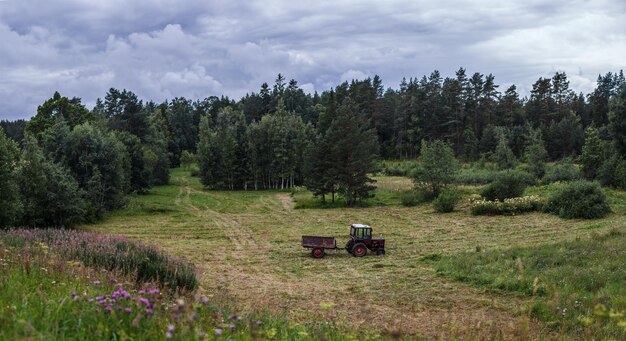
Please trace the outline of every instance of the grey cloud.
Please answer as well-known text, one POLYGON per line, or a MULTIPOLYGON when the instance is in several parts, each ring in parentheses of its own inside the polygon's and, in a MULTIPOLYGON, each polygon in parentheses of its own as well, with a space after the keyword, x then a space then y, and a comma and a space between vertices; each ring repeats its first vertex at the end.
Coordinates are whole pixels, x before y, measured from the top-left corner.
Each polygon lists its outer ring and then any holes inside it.
POLYGON ((0 118, 30 117, 37 107, 56 90, 68 96, 78 96, 91 105, 111 87, 130 89, 143 98, 159 101, 176 96, 195 98, 224 94, 236 98, 259 88, 262 82, 272 82, 278 72, 298 81, 306 91, 323 91, 342 81, 379 74, 387 86, 396 87, 402 77, 419 77, 436 69, 449 76, 462 65, 472 72, 493 73, 502 87, 515 82, 525 93, 539 76, 549 76, 555 71, 567 71, 574 90, 590 92, 598 74, 623 68, 626 49, 626 27, 622 20, 626 7, 621 1, 506 1, 486 0, 456 1, 449 0, 431 1, 207 1, 139 0, 130 2, 118 0, 95 2, 88 0, 47 1, 9 0, 0 4, 0 118))

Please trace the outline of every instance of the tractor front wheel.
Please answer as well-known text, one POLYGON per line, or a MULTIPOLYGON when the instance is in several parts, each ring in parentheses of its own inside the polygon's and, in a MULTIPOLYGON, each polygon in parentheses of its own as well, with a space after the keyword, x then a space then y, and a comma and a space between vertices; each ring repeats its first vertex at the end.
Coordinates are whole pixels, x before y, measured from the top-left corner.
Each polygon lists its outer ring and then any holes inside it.
POLYGON ((382 249, 379 249, 376 251, 377 255, 382 256, 380 255, 385 255, 385 250, 381 248, 382 249))
POLYGON ((362 257, 366 255, 367 253, 367 247, 363 244, 356 244, 352 250, 352 252, 353 256, 358 257, 362 257))
POLYGON ((321 248, 314 248, 311 253, 313 258, 320 258, 324 257, 324 250, 321 248))

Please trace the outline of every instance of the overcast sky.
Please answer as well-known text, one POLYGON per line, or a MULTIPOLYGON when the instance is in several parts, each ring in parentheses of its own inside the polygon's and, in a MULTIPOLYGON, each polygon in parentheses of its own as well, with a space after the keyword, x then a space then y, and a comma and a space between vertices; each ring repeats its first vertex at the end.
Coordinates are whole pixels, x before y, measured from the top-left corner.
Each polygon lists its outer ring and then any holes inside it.
POLYGON ((297 80, 305 92, 324 91, 344 81, 380 74, 386 87, 397 88, 402 77, 420 77, 437 69, 445 76, 452 76, 461 65, 469 72, 493 73, 501 91, 514 82, 524 96, 539 77, 550 77, 556 71, 566 71, 574 91, 588 93, 593 87, 598 74, 626 68, 626 0, 553 0, 393 1, 389 0, 363 1, 311 1, 131 0, 0 0, 0 119, 28 118, 36 112, 36 107, 51 96, 56 89, 67 97, 80 96, 89 108, 112 87, 132 90, 142 98, 160 101, 178 96, 194 99, 223 94, 236 98, 258 89, 263 82, 273 83, 278 73, 297 80))

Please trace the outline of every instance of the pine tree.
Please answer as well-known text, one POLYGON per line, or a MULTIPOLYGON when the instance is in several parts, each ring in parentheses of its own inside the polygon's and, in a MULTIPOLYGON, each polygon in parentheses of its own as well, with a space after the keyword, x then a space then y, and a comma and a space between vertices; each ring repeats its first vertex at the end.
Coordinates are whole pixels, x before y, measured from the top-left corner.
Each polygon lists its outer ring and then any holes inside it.
POLYGON ((597 129, 592 127, 588 127, 585 132, 585 141, 582 150, 581 161, 583 174, 587 179, 592 180, 596 178, 598 169, 603 162, 603 143, 599 138, 597 129))
POLYGON ((325 138, 333 143, 329 157, 332 162, 332 176, 337 179, 337 183, 348 207, 353 206, 357 201, 372 196, 371 191, 376 188, 372 185, 375 181, 368 176, 375 170, 378 153, 378 145, 375 131, 369 128, 367 123, 359 113, 355 102, 347 97, 338 109, 337 116, 332 123, 325 138))
POLYGON ((611 99, 609 117, 609 129, 613 136, 616 148, 623 158, 626 158, 626 84, 621 86, 619 92, 615 97, 611 99))
POLYGON ((545 164, 547 156, 547 153, 541 133, 541 131, 537 129, 530 132, 529 144, 526 146, 525 153, 525 157, 529 168, 532 173, 538 178, 542 178, 545 173, 545 164))
POLYGON ((508 142, 505 136, 500 136, 499 141, 497 145, 494 153, 492 157, 492 161, 496 164, 496 167, 500 170, 516 168, 517 160, 511 149, 508 145, 508 142))

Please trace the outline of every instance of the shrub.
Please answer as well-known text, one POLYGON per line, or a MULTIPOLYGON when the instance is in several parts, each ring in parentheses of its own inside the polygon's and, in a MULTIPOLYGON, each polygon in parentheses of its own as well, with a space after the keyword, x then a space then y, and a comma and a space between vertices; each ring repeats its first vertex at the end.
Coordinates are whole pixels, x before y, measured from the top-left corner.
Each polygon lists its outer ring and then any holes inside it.
POLYGON ((626 159, 622 159, 621 156, 615 153, 605 160, 599 168, 598 173, 598 177, 601 184, 605 186, 611 186, 617 188, 626 189, 626 159))
POLYGON ((460 198, 460 195, 457 189, 453 188, 449 188, 441 192, 438 197, 434 200, 433 205, 434 209, 438 212, 443 213, 452 212, 454 209, 460 198))
POLYGON ((403 206, 411 207, 412 206, 416 206, 418 203, 418 197, 416 192, 414 191, 405 191, 400 194, 400 199, 403 206))
POLYGON ((471 185, 480 184, 487 184, 494 181, 499 172, 491 170, 485 169, 469 168, 465 168, 460 170, 459 174, 455 178, 454 182, 458 184, 467 184, 471 185))
POLYGON ((600 218, 611 212, 605 195, 600 187, 597 183, 582 180, 573 182, 562 188, 554 192, 550 197, 544 208, 545 211, 557 215, 562 218, 572 219, 573 218, 580 218, 589 219, 600 218))
POLYGON ((470 210, 472 215, 514 215, 526 212, 537 211, 541 210, 544 202, 541 198, 534 196, 524 196, 526 197, 508 198, 501 201, 490 201, 479 198, 474 198, 470 199, 470 210))
POLYGON ((497 200, 501 201, 507 198, 521 197, 526 187, 534 182, 533 176, 530 174, 525 172, 513 170, 508 170, 499 173, 494 181, 483 188, 481 192, 481 195, 490 201, 497 200))
POLYGON ((514 168, 517 164, 517 160, 513 152, 509 146, 507 141, 503 136, 498 143, 498 144, 493 155, 492 154, 492 159, 496 166, 499 170, 510 169, 514 168))
POLYGON ((561 164, 556 164, 553 166, 548 168, 542 180, 543 184, 547 184, 560 181, 572 181, 582 179, 582 174, 575 164, 567 163, 563 163, 561 164))

